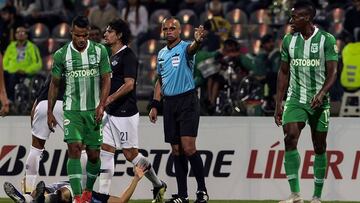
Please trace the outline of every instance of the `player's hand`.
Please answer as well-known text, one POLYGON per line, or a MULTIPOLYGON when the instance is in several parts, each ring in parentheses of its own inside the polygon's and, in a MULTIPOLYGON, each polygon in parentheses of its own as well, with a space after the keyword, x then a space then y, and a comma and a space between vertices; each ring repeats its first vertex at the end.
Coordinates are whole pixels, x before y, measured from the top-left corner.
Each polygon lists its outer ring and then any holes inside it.
POLYGON ((9 111, 9 101, 4 95, 4 98, 1 98, 1 103, 0 116, 4 116, 3 117, 7 115, 9 111))
POLYGON ((158 113, 156 108, 151 108, 150 112, 149 113, 149 118, 152 123, 156 123, 157 119, 157 115, 158 113))
POLYGON ((9 101, 6 95, 6 93, 2 93, 1 95, 0 93, 0 100, 1 104, 0 115, 2 116, 6 116, 9 111, 9 101))
POLYGON ((147 171, 147 168, 144 166, 138 166, 140 165, 134 167, 134 173, 137 178, 141 179, 147 171))
POLYGON ((58 124, 53 114, 53 112, 48 112, 47 119, 48 126, 51 132, 55 132, 54 127, 58 124))
POLYGON ((97 108, 96 107, 95 115, 95 119, 96 123, 100 123, 102 120, 104 112, 104 106, 100 104, 99 104, 97 108))
POLYGON ((197 28, 195 28, 194 36, 194 40, 198 42, 202 42, 204 40, 205 36, 205 31, 203 25, 201 25, 197 28))
POLYGON ((311 108, 314 109, 321 106, 323 103, 323 98, 325 95, 325 93, 321 91, 318 93, 312 98, 311 103, 311 108))
POLYGON ((275 122, 278 127, 282 125, 282 120, 283 108, 281 104, 280 105, 276 105, 274 116, 275 122))

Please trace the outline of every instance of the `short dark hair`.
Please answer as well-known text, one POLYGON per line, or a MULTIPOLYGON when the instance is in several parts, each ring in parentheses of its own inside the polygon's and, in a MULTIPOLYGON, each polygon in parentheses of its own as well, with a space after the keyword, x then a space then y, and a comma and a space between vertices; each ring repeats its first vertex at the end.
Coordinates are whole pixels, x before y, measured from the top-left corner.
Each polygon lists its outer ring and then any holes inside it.
POLYGON ((235 50, 239 50, 240 49, 240 45, 239 44, 235 39, 229 38, 230 39, 226 39, 223 44, 224 48, 225 47, 231 48, 230 47, 235 50))
POLYGON ((82 15, 78 15, 80 16, 76 16, 73 20, 72 23, 72 27, 76 26, 82 28, 89 28, 89 21, 87 17, 82 15))
POLYGON ((116 19, 118 20, 113 20, 113 21, 109 23, 109 27, 114 30, 115 30, 116 34, 122 33, 122 35, 120 39, 121 41, 124 45, 128 45, 131 39, 131 32, 128 23, 121 19, 116 19))
POLYGON ((311 19, 314 19, 316 15, 316 10, 314 4, 312 2, 305 0, 299 0, 301 1, 298 1, 294 4, 293 8, 296 9, 305 9, 308 13, 310 15, 311 19))
POLYGON ((181 21, 176 17, 174 16, 170 16, 172 17, 164 18, 165 19, 161 22, 164 23, 169 20, 176 20, 180 25, 181 23, 181 21))
POLYGON ((29 34, 29 28, 27 24, 19 24, 16 28, 17 30, 20 26, 21 27, 25 29, 27 34, 29 34))

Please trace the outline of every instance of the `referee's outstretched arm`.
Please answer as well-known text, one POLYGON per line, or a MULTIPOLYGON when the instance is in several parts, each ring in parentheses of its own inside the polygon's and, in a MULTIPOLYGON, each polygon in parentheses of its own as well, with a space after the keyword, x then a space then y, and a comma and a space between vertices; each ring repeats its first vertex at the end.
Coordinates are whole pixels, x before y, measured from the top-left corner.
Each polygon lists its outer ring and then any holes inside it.
POLYGON ((203 25, 201 25, 197 28, 195 28, 194 36, 194 40, 187 48, 187 53, 190 55, 194 55, 200 47, 201 44, 204 39, 205 35, 204 29, 203 25))

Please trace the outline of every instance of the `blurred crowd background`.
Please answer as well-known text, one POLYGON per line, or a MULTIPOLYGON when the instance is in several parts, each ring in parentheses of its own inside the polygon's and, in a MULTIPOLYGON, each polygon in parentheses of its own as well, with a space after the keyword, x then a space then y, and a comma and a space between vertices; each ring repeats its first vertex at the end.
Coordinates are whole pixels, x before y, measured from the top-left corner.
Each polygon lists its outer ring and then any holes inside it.
MULTIPOLYGON (((91 26, 90 39, 103 44, 103 33, 108 23, 117 18, 125 19, 129 23, 133 36, 130 46, 137 54, 140 63, 137 82, 137 94, 141 113, 146 116, 148 103, 151 99, 154 82, 156 78, 156 61, 157 53, 166 43, 161 30, 161 22, 165 17, 176 16, 182 24, 182 40, 192 40, 194 28, 202 24, 207 31, 207 37, 196 57, 194 76, 200 99, 202 115, 233 116, 272 116, 274 111, 274 97, 276 93, 276 81, 280 60, 280 47, 282 37, 291 31, 288 22, 293 0, 127 0, 0 0, 1 15, 0 24, 0 50, 3 55, 3 65, 5 72, 5 80, 8 96, 11 101, 11 115, 29 115, 34 100, 51 69, 52 53, 71 40, 70 25, 74 16, 81 14, 88 16, 91 26)), ((336 37, 339 54, 338 78, 330 93, 333 116, 344 115, 360 116, 359 105, 360 69, 360 45, 356 42, 360 40, 360 0, 312 0, 318 11, 315 20, 316 26, 331 33, 336 37), (346 107, 353 105, 354 109, 346 107)))

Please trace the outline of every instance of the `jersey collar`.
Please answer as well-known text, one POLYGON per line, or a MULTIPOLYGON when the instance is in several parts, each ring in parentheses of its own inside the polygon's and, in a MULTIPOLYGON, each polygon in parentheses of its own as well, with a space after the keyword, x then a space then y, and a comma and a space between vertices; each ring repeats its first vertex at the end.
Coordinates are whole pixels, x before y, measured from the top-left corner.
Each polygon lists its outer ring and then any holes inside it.
POLYGON ((170 50, 171 50, 183 41, 181 39, 179 42, 175 44, 176 45, 171 48, 170 47, 166 45, 167 49, 170 50))
POLYGON ((118 54, 120 52, 126 48, 127 48, 127 45, 123 45, 115 54, 112 55, 114 55, 118 54))
MULTIPOLYGON (((81 53, 74 47, 72 40, 70 43, 70 47, 77 52, 81 53)), ((87 46, 83 51, 83 52, 87 51, 88 47, 89 49, 90 42, 91 41, 87 40, 87 46)))
MULTIPOLYGON (((317 33, 319 29, 318 27, 314 26, 315 28, 313 34, 307 39, 306 40, 311 40, 317 33)), ((299 34, 303 40, 305 40, 303 36, 300 31, 299 34)))

